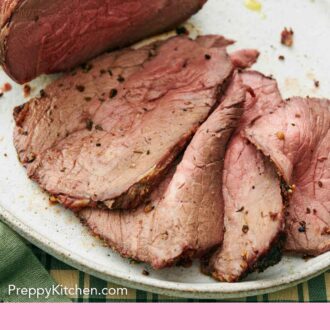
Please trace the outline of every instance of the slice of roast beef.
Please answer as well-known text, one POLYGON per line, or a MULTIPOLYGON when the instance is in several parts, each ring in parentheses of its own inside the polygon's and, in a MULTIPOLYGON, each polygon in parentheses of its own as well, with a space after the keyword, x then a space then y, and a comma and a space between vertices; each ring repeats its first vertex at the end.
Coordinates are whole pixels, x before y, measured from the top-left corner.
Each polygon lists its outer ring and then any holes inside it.
POLYGON ((223 236, 223 214, 222 175, 224 155, 227 143, 239 120, 245 96, 245 89, 240 86, 228 94, 226 99, 199 129, 187 149, 179 165, 169 174, 158 189, 153 192, 150 203, 134 211, 113 211, 97 209, 84 209, 78 215, 90 228, 93 233, 105 240, 108 245, 117 251, 123 256, 149 263, 157 269, 169 266, 180 260, 200 256, 221 243, 223 236))
POLYGON ((330 250, 330 101, 325 99, 305 98, 296 97, 288 100, 259 119, 246 129, 246 136, 268 156, 270 157, 289 186, 288 193, 291 197, 286 215, 286 222, 287 242, 285 247, 289 251, 310 255, 317 255, 330 250))
POLYGON ((270 161, 241 135, 242 131, 255 117, 264 115, 272 108, 280 103, 282 99, 275 81, 255 71, 246 71, 239 74, 234 83, 249 86, 251 95, 247 95, 245 110, 238 128, 227 149, 224 168, 223 185, 223 190, 225 209, 225 234, 223 244, 210 260, 206 270, 218 280, 232 282, 237 281, 256 268, 265 267, 277 261, 279 254, 274 255, 280 236, 284 229, 283 203, 281 195, 280 182, 275 170, 270 161), (268 260, 266 264, 264 257, 272 251, 272 260, 268 260))
POLYGON ((253 49, 242 49, 244 50, 239 50, 234 52, 231 54, 231 58, 232 62, 236 68, 243 69, 249 68, 250 67, 255 63, 257 58, 258 58, 260 53, 257 50, 253 49))
POLYGON ((207 0, 152 0, 57 0, 2 0, 0 4, 0 60, 6 72, 15 80, 20 83, 29 81, 43 73, 50 73, 67 70, 90 59, 107 50, 126 46, 149 36, 160 33, 175 27, 187 19, 201 8, 207 0))
POLYGON ((43 91, 40 98, 34 99, 22 107, 16 108, 16 118, 15 143, 21 162, 27 167, 29 176, 67 207, 76 210, 83 207, 101 205, 111 208, 129 209, 137 207, 161 181, 172 162, 185 147, 200 125, 218 104, 227 80, 231 77, 233 66, 224 46, 233 43, 220 36, 203 36, 194 41, 184 37, 177 37, 136 50, 129 49, 105 55, 93 61, 83 68, 54 82, 43 91))

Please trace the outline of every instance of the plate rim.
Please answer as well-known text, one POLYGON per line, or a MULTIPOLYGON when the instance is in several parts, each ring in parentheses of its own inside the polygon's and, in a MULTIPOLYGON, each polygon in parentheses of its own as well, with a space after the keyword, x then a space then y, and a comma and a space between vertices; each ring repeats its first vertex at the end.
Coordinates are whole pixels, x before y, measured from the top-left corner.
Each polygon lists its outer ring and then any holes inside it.
POLYGON ((307 268, 305 272, 298 272, 283 277, 272 280, 256 280, 248 282, 232 283, 180 283, 172 281, 164 281, 147 277, 140 281, 127 274, 113 272, 99 269, 102 265, 87 258, 80 256, 76 253, 67 249, 56 242, 45 238, 39 233, 20 221, 18 218, 8 211, 0 204, 0 219, 20 235, 30 242, 49 254, 63 262, 79 270, 107 281, 130 288, 148 291, 154 293, 181 298, 214 299, 232 299, 272 293, 297 285, 330 270, 330 257, 328 263, 322 259, 311 267, 307 268))

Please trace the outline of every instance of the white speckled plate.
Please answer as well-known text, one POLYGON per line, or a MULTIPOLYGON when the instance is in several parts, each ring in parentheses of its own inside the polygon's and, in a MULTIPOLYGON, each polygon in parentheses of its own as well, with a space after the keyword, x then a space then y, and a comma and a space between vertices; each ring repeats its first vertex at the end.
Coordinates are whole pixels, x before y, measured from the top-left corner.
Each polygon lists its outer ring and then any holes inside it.
MULTIPOLYGON (((54 256, 71 265, 101 278, 123 285, 175 296, 201 298, 226 298, 239 297, 275 291, 299 283, 328 269, 330 265, 330 253, 305 261, 301 258, 285 257, 281 263, 260 274, 252 274, 243 282, 234 284, 218 283, 200 273, 197 263, 188 269, 178 267, 158 272, 151 270, 148 277, 142 275, 143 265, 133 265, 102 245, 100 241, 90 236, 87 231, 73 215, 58 206, 49 206, 47 195, 40 191, 37 186, 28 179, 24 170, 17 160, 12 140, 13 123, 12 112, 13 107, 26 101, 22 94, 22 87, 13 84, 13 90, 0 98, 0 213, 4 221, 27 239, 54 256)), ((263 54, 255 68, 277 78, 284 96, 299 95, 321 96, 330 98, 330 63, 329 59, 330 47, 329 39, 330 23, 330 0, 315 1, 309 0, 261 0, 263 7, 262 12, 254 12, 245 8, 243 0, 210 0, 204 9, 190 21, 193 32, 223 34, 238 41, 236 48, 246 47, 259 49, 263 54), (286 26, 295 29, 295 43, 292 49, 285 48, 279 42, 281 30, 286 26), (278 61, 278 55, 285 55, 285 61, 278 61), (314 87, 314 80, 320 81, 320 88, 314 87)), ((34 94, 53 78, 43 77, 32 83, 34 94)), ((10 80, 1 71, 0 76, 0 84, 10 80)))

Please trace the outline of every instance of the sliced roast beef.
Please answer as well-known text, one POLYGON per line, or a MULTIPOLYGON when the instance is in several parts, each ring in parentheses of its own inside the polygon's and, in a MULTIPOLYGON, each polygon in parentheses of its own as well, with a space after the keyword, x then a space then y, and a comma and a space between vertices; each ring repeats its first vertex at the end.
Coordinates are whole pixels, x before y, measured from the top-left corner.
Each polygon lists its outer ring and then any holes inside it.
POLYGON ((231 59, 233 63, 236 68, 244 69, 250 67, 255 63, 257 58, 258 58, 260 53, 257 50, 253 49, 242 49, 244 50, 239 50, 231 54, 231 59))
POLYGON ((43 73, 50 73, 67 70, 92 58, 106 50, 126 46, 144 38, 173 28, 187 19, 202 7, 206 0, 152 0, 72 0, 68 1, 60 0, 1 0, 0 5, 0 60, 7 73, 15 80, 20 83, 26 82, 43 73))
POLYGON ((182 160, 176 169, 172 171, 153 194, 149 203, 134 211, 113 211, 97 209, 84 209, 78 214, 91 229, 94 233, 102 238, 114 249, 124 256, 149 263, 155 268, 162 268, 171 265, 179 260, 199 256, 221 243, 223 236, 223 215, 222 178, 223 163, 226 146, 229 139, 237 124, 242 111, 241 107, 245 97, 245 89, 241 86, 229 92, 225 100, 199 129, 185 152, 182 160))
POLYGON ((185 37, 176 37, 162 43, 156 43, 137 50, 130 49, 105 55, 93 61, 83 68, 54 82, 42 92, 42 96, 15 110, 16 125, 15 143, 21 162, 27 167, 29 176, 67 207, 76 210, 83 207, 101 205, 111 208, 131 209, 139 205, 160 181, 173 161, 184 148, 198 128, 205 120, 220 100, 223 88, 233 71, 233 65, 224 47, 232 42, 218 36, 203 36, 193 41, 185 37))
POLYGON ((207 271, 211 273, 217 280, 233 282, 238 280, 251 271, 278 261, 279 254, 272 255, 272 260, 268 260, 266 264, 263 259, 275 248, 284 229, 283 201, 281 196, 280 181, 272 164, 253 145, 243 138, 241 134, 246 125, 256 117, 266 114, 269 109, 279 104, 282 100, 279 90, 275 81, 255 71, 247 71, 239 74, 235 82, 237 84, 243 84, 249 87, 253 95, 248 95, 243 115, 238 128, 227 149, 224 168, 223 185, 223 190, 225 209, 225 234, 223 244, 210 260, 207 271))
POLYGON ((289 186, 288 193, 291 197, 286 215, 286 227, 287 237, 286 250, 311 255, 317 255, 330 250, 330 101, 322 99, 306 98, 292 98, 256 121, 246 129, 246 136, 268 156, 270 157, 289 186))

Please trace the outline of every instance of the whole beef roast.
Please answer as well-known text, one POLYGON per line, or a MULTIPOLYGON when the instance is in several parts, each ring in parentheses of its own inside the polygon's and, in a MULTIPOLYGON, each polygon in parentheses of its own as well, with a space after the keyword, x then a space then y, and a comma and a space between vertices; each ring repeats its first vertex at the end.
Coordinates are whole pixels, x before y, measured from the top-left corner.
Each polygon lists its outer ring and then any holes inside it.
POLYGON ((225 233, 223 245, 211 258, 206 268, 218 280, 232 282, 239 280, 249 272, 257 268, 263 268, 277 261, 280 254, 276 251, 279 238, 284 229, 283 201, 281 196, 280 181, 271 163, 250 143, 241 136, 242 131, 255 117, 264 115, 272 108, 280 103, 282 99, 275 81, 255 71, 245 71, 238 75, 234 83, 249 86, 251 95, 247 96, 244 113, 239 126, 227 149, 224 168, 223 185, 223 190, 225 209, 225 233), (270 259, 266 261, 267 255, 270 259))
POLYGON ((265 153, 264 154, 270 157, 289 186, 288 192, 291 196, 286 216, 286 227, 287 237, 286 250, 311 255, 317 255, 330 250, 330 100, 307 98, 292 98, 256 121, 246 129, 246 136, 265 153))
POLYGON ((76 210, 84 207, 102 205, 108 208, 130 209, 139 205, 160 181, 173 161, 185 147, 200 125, 217 105, 222 95, 222 90, 233 71, 233 65, 224 47, 232 42, 218 36, 203 36, 194 41, 184 37, 176 37, 162 43, 156 43, 137 50, 129 49, 105 55, 93 61, 83 68, 54 82, 41 93, 41 97, 33 100, 15 110, 16 125, 15 136, 15 143, 21 162, 27 167, 29 176, 67 207, 76 210))
POLYGON ((245 90, 242 86, 231 92, 222 104, 199 129, 187 149, 179 165, 169 174, 158 189, 154 191, 148 204, 134 211, 114 211, 95 209, 84 209, 78 214, 91 229, 93 233, 104 239, 109 246, 116 250, 123 256, 149 263, 155 268, 161 268, 169 266, 182 259, 190 259, 203 254, 221 243, 223 236, 223 214, 222 177, 223 163, 226 146, 229 139, 237 124, 242 111, 241 107, 245 97, 245 90))
POLYGON ((50 73, 67 70, 92 58, 106 50, 126 46, 144 38, 173 28, 187 19, 202 7, 206 0, 152 0, 57 0, 0 0, 0 60, 6 72, 15 80, 20 83, 26 82, 43 73, 50 73))

